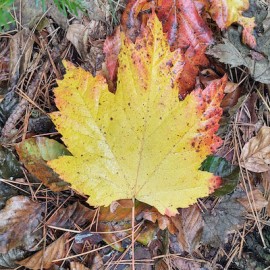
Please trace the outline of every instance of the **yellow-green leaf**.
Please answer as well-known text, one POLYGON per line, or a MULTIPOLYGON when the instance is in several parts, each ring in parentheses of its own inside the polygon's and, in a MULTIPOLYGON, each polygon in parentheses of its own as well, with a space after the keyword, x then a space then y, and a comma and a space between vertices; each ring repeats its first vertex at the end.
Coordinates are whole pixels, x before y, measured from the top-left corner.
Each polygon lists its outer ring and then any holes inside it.
POLYGON ((171 52, 163 33, 161 24, 153 14, 135 44, 122 36, 122 47, 119 57, 119 63, 117 89, 115 94, 109 92, 104 78, 99 75, 95 77, 82 69, 66 63, 67 72, 64 79, 58 82, 59 86, 55 90, 56 102, 59 112, 52 113, 51 116, 66 145, 73 156, 65 156, 49 162, 50 166, 66 181, 70 183, 74 189, 90 196, 88 202, 95 206, 108 205, 114 200, 134 198, 155 207, 163 214, 174 215, 179 207, 186 207, 195 202, 197 198, 208 195, 214 188, 216 179, 211 173, 200 171, 199 168, 203 160, 220 145, 221 140, 214 134, 218 127, 218 122, 222 111, 219 106, 223 94, 226 78, 213 82, 204 92, 200 89, 196 90, 183 101, 179 102, 176 80, 181 72, 182 67, 180 51, 171 52))

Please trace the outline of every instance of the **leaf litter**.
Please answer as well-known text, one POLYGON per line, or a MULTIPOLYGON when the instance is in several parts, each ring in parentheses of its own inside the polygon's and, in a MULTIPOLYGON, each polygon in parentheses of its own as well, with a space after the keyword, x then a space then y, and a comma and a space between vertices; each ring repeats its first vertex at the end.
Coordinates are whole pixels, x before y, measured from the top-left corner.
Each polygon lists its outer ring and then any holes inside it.
MULTIPOLYGON (((136 205, 134 216, 135 239, 132 244, 132 202, 114 202, 111 206, 94 209, 86 203, 88 197, 71 189, 55 192, 46 184, 28 174, 14 153, 4 150, 3 161, 12 153, 12 160, 1 163, 1 170, 6 173, 1 176, 2 206, 0 213, 5 214, 9 200, 23 195, 41 209, 39 213, 30 214, 39 221, 25 230, 29 224, 23 223, 18 239, 25 239, 29 234, 33 237, 39 233, 40 242, 33 248, 40 251, 31 255, 25 245, 9 249, 8 242, 15 246, 11 232, 3 244, 6 248, 5 253, 0 253, 0 265, 9 268, 15 268, 21 260, 27 258, 26 267, 36 269, 41 266, 54 267, 57 259, 64 261, 62 269, 122 269, 136 263, 136 269, 188 269, 215 269, 221 266, 247 269, 248 265, 259 265, 255 257, 247 255, 246 250, 252 250, 252 242, 257 249, 268 246, 267 233, 269 209, 269 171, 255 173, 241 163, 242 150, 249 141, 256 139, 262 126, 269 127, 269 88, 262 83, 268 83, 269 37, 269 14, 262 1, 251 1, 249 11, 245 0, 242 7, 231 6, 224 0, 221 14, 213 11, 217 2, 210 6, 208 1, 178 1, 175 6, 163 1, 128 1, 126 10, 124 1, 104 1, 87 2, 88 8, 87 14, 81 13, 68 24, 66 18, 60 15, 37 13, 31 19, 35 18, 30 25, 29 15, 22 10, 24 31, 17 29, 9 36, 21 35, 22 44, 11 45, 10 38, 4 35, 0 45, 6 48, 0 56, 1 63, 0 68, 3 81, 0 86, 3 99, 0 105, 0 120, 2 131, 2 143, 5 148, 14 149, 14 143, 27 143, 27 139, 39 134, 62 142, 47 115, 56 110, 52 90, 56 86, 55 78, 61 79, 65 72, 60 60, 64 57, 97 75, 99 71, 106 77, 110 91, 115 92, 118 74, 119 34, 109 35, 114 28, 113 22, 120 21, 121 15, 120 10, 125 11, 121 23, 122 30, 135 41, 145 26, 153 9, 163 21, 165 32, 170 41, 171 51, 180 49, 184 70, 177 84, 184 89, 180 96, 180 100, 195 88, 202 88, 228 73, 232 93, 225 92, 224 112, 222 118, 226 122, 217 133, 224 140, 208 170, 224 178, 228 177, 234 179, 228 190, 217 199, 214 195, 198 200, 197 205, 178 210, 179 214, 172 218, 162 215, 155 209, 143 203, 136 205), (221 39, 231 48, 230 55, 224 56, 224 47, 220 47, 216 55, 225 65, 203 53, 209 44, 216 43, 208 51, 222 46, 221 39), (203 66, 213 69, 216 75, 211 78, 206 71, 203 79, 200 73, 203 66), (223 29, 222 33, 209 22, 209 16, 223 29), (181 16, 182 9, 188 9, 192 17, 181 16), (60 242, 56 257, 50 248, 60 242), (77 25, 86 30, 73 35, 77 25), (33 36, 34 43, 25 50, 20 50, 28 42, 32 42, 33 36), (21 64, 15 64, 14 53, 18 55, 21 64), (230 174, 235 168, 240 168, 240 174, 230 174), (246 192, 234 191, 235 184, 246 192), (69 37, 61 30, 70 28, 69 37), (16 66, 16 77, 9 77, 16 66), (255 15, 256 29, 251 26, 255 15), (9 56, 13 66, 7 67, 9 56), (43 15, 42 23, 35 22, 43 15), (207 36, 200 35, 200 28, 207 36), (31 33, 29 41, 26 32, 31 33), (102 65, 104 59, 108 66, 102 65), (232 22, 240 24, 230 26, 232 22), (41 116, 35 117, 37 111, 41 116), (60 251, 65 249, 65 254, 60 251)), ((267 266, 267 252, 259 252, 261 263, 267 266)), ((28 204, 21 203, 20 207, 30 216, 28 204)), ((53 144, 45 147, 45 151, 58 150, 53 144)), ((35 160, 24 163, 26 170, 35 160)), ((270 136, 266 132, 265 141, 270 136)))

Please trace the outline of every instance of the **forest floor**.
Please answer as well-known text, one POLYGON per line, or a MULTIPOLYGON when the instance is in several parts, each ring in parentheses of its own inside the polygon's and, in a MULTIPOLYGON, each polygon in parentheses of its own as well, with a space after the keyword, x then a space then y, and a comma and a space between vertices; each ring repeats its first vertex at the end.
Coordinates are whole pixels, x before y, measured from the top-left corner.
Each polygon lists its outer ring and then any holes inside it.
MULTIPOLYGON (((113 62, 115 50, 104 52, 104 43, 107 38, 114 35, 119 24, 130 32, 139 30, 134 26, 127 26, 127 19, 121 19, 123 12, 130 15, 126 9, 126 1, 100 0, 86 1, 86 13, 79 10, 77 15, 69 13, 65 15, 54 6, 53 1, 49 1, 45 9, 29 0, 24 0, 13 14, 15 21, 0 34, 0 124, 1 136, 0 161, 0 269, 59 269, 85 270, 110 269, 121 270, 134 268, 139 270, 162 269, 230 269, 243 270, 250 269, 270 269, 270 132, 270 15, 269 3, 262 1, 251 1, 247 16, 256 18, 256 45, 252 48, 241 41, 242 27, 236 24, 221 30, 211 17, 204 18, 213 36, 213 41, 205 53, 208 58, 207 65, 199 65, 192 88, 203 88, 227 74, 228 78, 224 99, 221 104, 223 112, 217 134, 223 141, 222 146, 205 161, 201 168, 221 177, 223 182, 222 187, 209 197, 198 199, 196 204, 180 210, 175 217, 162 216, 154 207, 136 201, 136 208, 127 201, 113 202, 110 207, 95 208, 87 203, 87 196, 72 189, 47 165, 48 161, 66 153, 61 137, 50 118, 50 113, 57 110, 53 90, 65 74, 64 59, 94 74, 109 73, 108 78, 113 72, 106 64, 113 62)), ((151 10, 146 8, 138 13, 138 17, 147 15, 151 10)), ((116 81, 108 79, 113 88, 116 81)))

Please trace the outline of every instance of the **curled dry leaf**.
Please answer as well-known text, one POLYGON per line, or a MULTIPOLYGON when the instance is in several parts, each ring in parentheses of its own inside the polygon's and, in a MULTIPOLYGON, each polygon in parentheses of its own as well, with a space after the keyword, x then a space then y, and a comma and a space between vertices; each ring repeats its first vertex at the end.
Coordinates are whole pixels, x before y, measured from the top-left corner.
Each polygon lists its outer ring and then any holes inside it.
POLYGON ((256 189, 251 191, 247 194, 247 197, 243 197, 236 200, 239 202, 245 207, 248 212, 252 212, 252 210, 259 211, 260 211, 265 207, 267 207, 268 203, 268 202, 260 190, 256 189), (249 201, 250 201, 252 205, 250 205, 249 201), (250 200, 248 198, 249 196, 250 200))
POLYGON ((269 170, 270 168, 270 127, 264 126, 260 129, 260 130, 257 135, 248 141, 244 146, 241 155, 240 162, 241 166, 242 166, 251 171, 256 172, 265 172, 269 170))
POLYGON ((180 102, 178 96, 179 89, 176 82, 182 67, 179 63, 180 51, 171 52, 163 33, 162 25, 154 13, 148 21, 148 25, 137 39, 135 45, 128 39, 123 39, 123 46, 119 56, 118 82, 116 94, 109 92, 104 77, 100 76, 93 77, 87 72, 67 62, 67 73, 64 80, 58 82, 59 86, 55 89, 56 103, 60 111, 51 114, 52 119, 73 156, 64 156, 47 162, 61 177, 71 183, 74 189, 89 195, 88 203, 95 206, 107 206, 115 200, 135 198, 140 201, 156 207, 161 214, 173 215, 177 213, 177 207, 186 207, 196 202, 197 198, 206 196, 218 186, 217 178, 208 172, 201 172, 199 168, 203 160, 220 146, 223 141, 215 134, 222 111, 220 104, 223 97, 223 91, 226 84, 226 78, 214 82, 203 90, 197 89, 180 102))
POLYGON ((171 219, 178 231, 177 236, 178 242, 180 247, 182 251, 186 251, 187 252, 192 253, 192 251, 196 249, 201 239, 203 227, 203 223, 204 224, 200 210, 197 205, 194 205, 190 207, 185 209, 181 209, 179 214, 174 217, 171 217, 171 219))
POLYGON ((42 236, 42 230, 36 230, 40 223, 42 219, 43 207, 40 203, 34 202, 27 197, 23 196, 14 196, 7 201, 5 208, 0 211, 0 253, 7 253, 10 249, 18 247, 22 247, 26 250, 32 250, 34 247, 40 240, 42 236))
POLYGON ((81 226, 87 222, 91 222, 94 216, 96 211, 88 208, 84 206, 78 202, 74 202, 76 203, 72 204, 65 208, 62 208, 54 212, 54 214, 50 217, 46 223, 49 226, 53 226, 70 229, 76 226, 76 225, 81 226))
POLYGON ((47 269, 51 267, 55 263, 52 261, 63 258, 67 255, 68 248, 66 242, 68 235, 69 234, 65 234, 61 236, 61 237, 45 248, 45 251, 43 250, 38 251, 38 252, 31 256, 21 261, 16 262, 18 263, 18 264, 27 268, 35 270, 43 269, 47 269))

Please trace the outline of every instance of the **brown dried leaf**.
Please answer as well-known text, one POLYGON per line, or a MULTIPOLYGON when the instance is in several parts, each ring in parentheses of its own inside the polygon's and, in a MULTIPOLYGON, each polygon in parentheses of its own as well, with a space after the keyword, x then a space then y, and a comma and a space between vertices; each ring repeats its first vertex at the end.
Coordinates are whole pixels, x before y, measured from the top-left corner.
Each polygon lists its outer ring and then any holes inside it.
POLYGON ((29 64, 32 53, 32 52, 34 41, 29 29, 25 28, 19 32, 13 36, 12 36, 10 44, 10 69, 9 67, 10 73, 10 80, 12 85, 16 83, 19 78, 26 70, 29 64))
POLYGON ((268 202, 264 197, 261 191, 257 189, 256 189, 254 190, 253 190, 248 193, 247 197, 239 198, 238 201, 239 202, 245 207, 248 212, 252 212, 253 209, 257 211, 259 211, 261 210, 268 205, 268 202), (251 199, 249 200, 252 202, 253 202, 252 197, 253 196, 255 205, 254 203, 252 206, 249 204, 248 196, 251 199))
POLYGON ((68 206, 69 207, 59 209, 59 210, 54 212, 54 213, 49 219, 47 222, 47 225, 55 226, 58 227, 71 229, 75 224, 79 226, 81 226, 88 221, 90 222, 94 217, 96 211, 88 208, 78 202, 75 202, 75 203, 68 206))
POLYGON ((258 97, 257 93, 253 92, 252 94, 248 96, 242 107, 244 108, 239 112, 238 117, 238 122, 241 123, 240 128, 243 133, 243 135, 242 136, 245 142, 249 140, 254 134, 255 130, 255 126, 258 121, 258 116, 256 110, 256 104, 258 97))
POLYGON ((96 253, 92 263, 91 270, 103 270, 104 268, 104 266, 102 258, 100 254, 98 253, 96 253))
POLYGON ((183 251, 186 251, 190 253, 194 250, 195 250, 199 243, 202 235, 203 223, 203 221, 201 213, 197 205, 194 205, 188 208, 182 209, 181 208, 179 215, 175 215, 177 216, 171 218, 172 221, 178 230, 177 237, 180 247, 183 251))
POLYGON ((177 269, 186 270, 197 270, 204 269, 201 264, 191 259, 174 256, 175 257, 170 257, 167 259, 160 260, 156 263, 155 268, 157 270, 177 269))
MULTIPOLYGON (((264 188, 265 194, 269 194, 270 194, 270 170, 266 172, 264 172, 261 174, 262 178, 262 184, 264 188)), ((270 216, 270 196, 268 195, 268 204, 266 208, 267 215, 270 216)))
POLYGON ((151 209, 147 209, 144 211, 143 212, 143 219, 146 220, 150 221, 154 223, 156 222, 158 223, 158 227, 162 230, 168 228, 169 232, 173 234, 177 232, 177 230, 171 219, 167 216, 165 215, 161 215, 153 206, 151 209))
POLYGON ((260 130, 257 135, 248 141, 244 146, 241 154, 241 158, 240 165, 251 171, 256 172, 265 172, 269 170, 270 168, 270 127, 264 126, 260 129, 260 130))
POLYGON ((236 84, 230 82, 227 82, 226 89, 225 87, 224 93, 227 88, 227 93, 224 97, 221 103, 221 107, 222 107, 224 111, 229 111, 230 109, 236 105, 241 95, 242 89, 236 84), (233 88, 236 86, 237 86, 235 89, 233 88), (228 84, 229 83, 229 86, 228 84), (231 85, 232 84, 234 85, 231 85))
POLYGON ((80 262, 72 261, 74 262, 70 262, 70 270, 90 270, 90 269, 86 267, 82 264, 80 262))
POLYGON ((35 245, 39 242, 42 236, 41 234, 41 230, 36 230, 42 219, 42 215, 43 209, 42 205, 36 202, 31 201, 28 197, 22 196, 14 196, 7 201, 5 208, 0 211, 0 253, 7 253, 10 249, 18 247, 22 247, 26 250, 32 250, 35 245))
POLYGON ((89 29, 82 24, 77 23, 73 23, 75 24, 69 25, 67 32, 66 37, 75 47, 77 51, 82 58, 83 61, 85 61, 87 56, 87 46, 89 33, 89 29))
POLYGON ((24 266, 28 268, 36 270, 43 269, 47 269, 51 267, 54 263, 53 261, 59 259, 60 259, 66 256, 68 251, 66 241, 68 234, 65 234, 48 246, 46 247, 45 252, 41 250, 33 255, 21 261, 17 262, 19 265, 24 266))
MULTIPOLYGON (((130 221, 132 218, 132 205, 126 202, 124 204, 122 199, 118 201, 118 206, 114 209, 113 210, 109 207, 101 207, 100 209, 99 216, 98 220, 104 222, 117 221, 130 221)), ((137 201, 135 207, 135 216, 136 216, 146 209, 151 207, 146 204, 137 201)))

